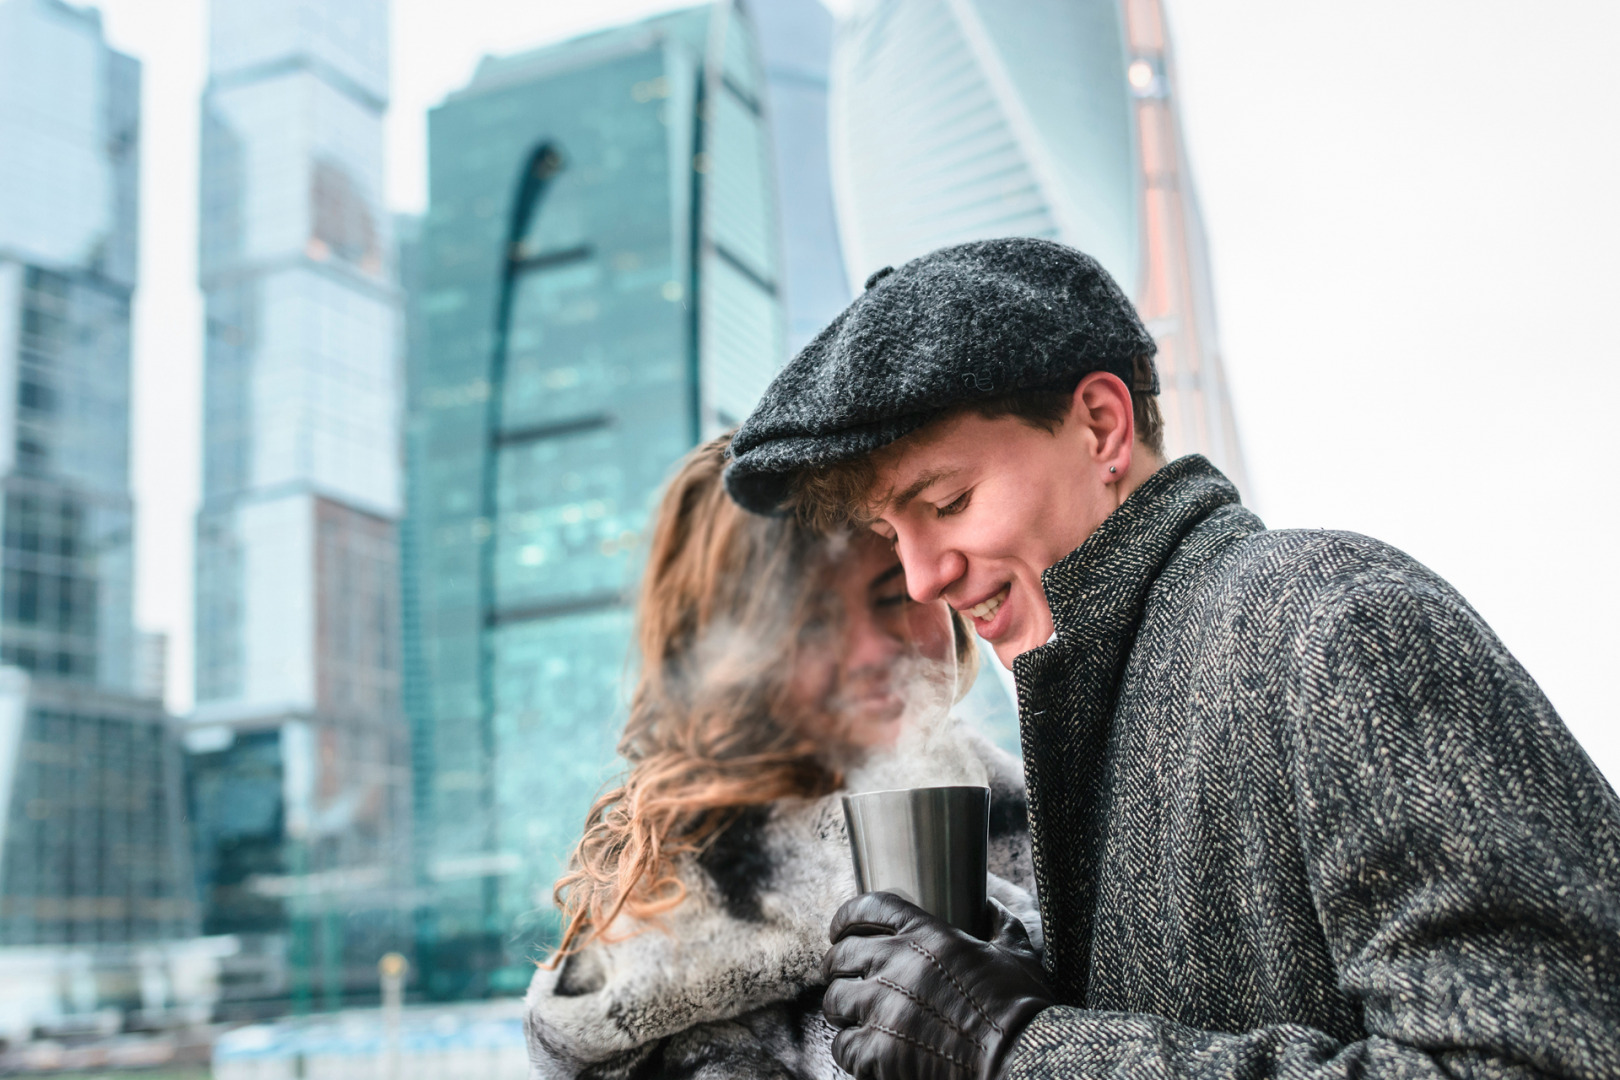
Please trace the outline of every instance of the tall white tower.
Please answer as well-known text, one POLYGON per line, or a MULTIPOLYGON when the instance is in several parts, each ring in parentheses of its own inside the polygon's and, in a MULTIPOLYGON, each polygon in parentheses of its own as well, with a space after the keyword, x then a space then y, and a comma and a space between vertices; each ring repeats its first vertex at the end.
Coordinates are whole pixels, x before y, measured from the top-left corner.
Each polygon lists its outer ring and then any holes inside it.
POLYGON ((390 278, 390 219, 383 209, 383 116, 387 102, 387 0, 212 0, 209 79, 202 101, 200 275, 206 308, 202 505, 197 518, 196 695, 191 757, 206 932, 287 932, 295 996, 317 983, 334 996, 349 978, 364 979, 376 956, 353 955, 326 919, 391 904, 408 815, 408 744, 399 701, 397 524, 401 511, 397 288, 390 278), (279 810, 250 825, 228 811, 231 792, 257 782, 279 810))
POLYGON ((1245 471, 1218 350, 1207 253, 1174 105, 1174 80, 1160 0, 863 0, 840 30, 834 57, 830 106, 833 173, 847 267, 853 284, 885 265, 897 265, 943 245, 1002 236, 1039 236, 1070 244, 1097 258, 1130 294, 1158 343, 1167 454, 1202 452, 1243 488, 1245 471))

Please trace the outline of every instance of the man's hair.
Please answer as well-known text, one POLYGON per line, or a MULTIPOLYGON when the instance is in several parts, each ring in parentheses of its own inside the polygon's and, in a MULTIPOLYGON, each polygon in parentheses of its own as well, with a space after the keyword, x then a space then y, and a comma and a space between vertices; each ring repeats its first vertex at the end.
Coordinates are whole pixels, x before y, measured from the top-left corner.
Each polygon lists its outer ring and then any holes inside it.
MULTIPOLYGON (((870 453, 822 468, 801 470, 793 482, 792 506, 799 519, 813 529, 824 531, 863 521, 863 513, 873 499, 877 477, 870 453)), ((1022 389, 946 409, 924 426, 896 441, 901 443, 950 418, 970 412, 991 420, 1009 416, 1053 434, 1071 410, 1076 381, 1067 388, 1022 389)), ((1135 439, 1156 456, 1162 457, 1164 423, 1154 389, 1154 370, 1149 356, 1138 356, 1134 363, 1131 393, 1135 439)))

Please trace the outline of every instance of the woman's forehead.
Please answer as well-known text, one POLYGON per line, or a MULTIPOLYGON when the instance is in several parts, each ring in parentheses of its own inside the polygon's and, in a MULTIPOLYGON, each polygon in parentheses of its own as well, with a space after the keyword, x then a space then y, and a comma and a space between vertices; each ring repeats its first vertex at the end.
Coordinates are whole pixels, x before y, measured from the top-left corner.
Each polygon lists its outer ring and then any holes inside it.
POLYGON ((828 575, 840 585, 855 588, 877 587, 903 572, 892 544, 872 531, 863 527, 828 540, 829 556, 828 575))

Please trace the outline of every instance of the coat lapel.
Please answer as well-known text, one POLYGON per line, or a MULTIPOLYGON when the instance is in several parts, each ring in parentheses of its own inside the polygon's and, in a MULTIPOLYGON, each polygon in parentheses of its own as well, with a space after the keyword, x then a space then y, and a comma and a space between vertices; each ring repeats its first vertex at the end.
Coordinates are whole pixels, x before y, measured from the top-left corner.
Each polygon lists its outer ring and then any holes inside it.
POLYGON ((1122 674, 1133 646, 1151 587, 1191 532, 1214 512, 1239 501, 1235 488, 1202 456, 1190 455, 1165 466, 1141 485, 1079 548, 1043 574, 1043 585, 1054 616, 1056 640, 1016 657, 1015 665, 1035 871, 1047 944, 1044 961, 1062 998, 1070 1004, 1083 1005, 1089 979, 1099 845, 1109 765, 1107 746, 1122 674))

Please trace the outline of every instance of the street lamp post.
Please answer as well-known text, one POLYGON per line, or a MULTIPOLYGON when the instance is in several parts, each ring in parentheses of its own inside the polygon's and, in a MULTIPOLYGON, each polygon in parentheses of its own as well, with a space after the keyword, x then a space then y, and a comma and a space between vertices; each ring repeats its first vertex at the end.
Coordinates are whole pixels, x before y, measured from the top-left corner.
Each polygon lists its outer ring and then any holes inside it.
POLYGON ((378 965, 381 987, 384 1034, 381 1080, 400 1080, 401 1070, 400 1035, 405 976, 408 969, 408 960, 398 952, 389 952, 379 959, 378 965))

